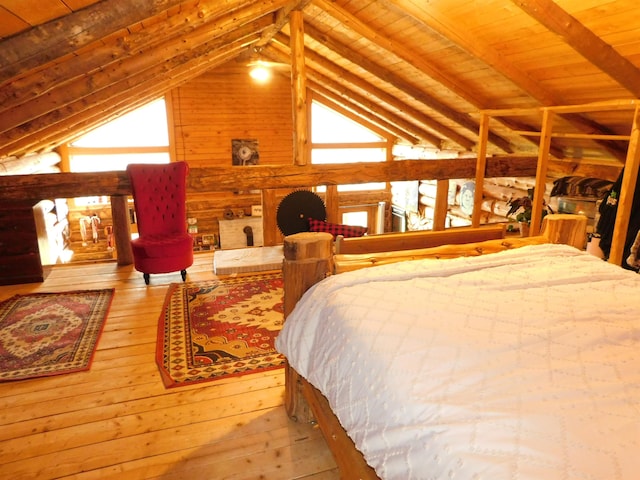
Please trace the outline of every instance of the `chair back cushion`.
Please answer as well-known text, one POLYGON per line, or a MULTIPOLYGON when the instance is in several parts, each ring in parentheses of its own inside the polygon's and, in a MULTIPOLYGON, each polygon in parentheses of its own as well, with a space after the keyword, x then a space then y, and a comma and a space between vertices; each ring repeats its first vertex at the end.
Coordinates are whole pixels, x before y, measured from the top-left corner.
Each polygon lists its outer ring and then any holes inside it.
POLYGON ((132 188, 139 233, 140 236, 155 235, 171 235, 187 231, 186 206, 186 182, 188 171, 188 166, 186 162, 174 162, 167 164, 129 164, 127 170, 132 188))

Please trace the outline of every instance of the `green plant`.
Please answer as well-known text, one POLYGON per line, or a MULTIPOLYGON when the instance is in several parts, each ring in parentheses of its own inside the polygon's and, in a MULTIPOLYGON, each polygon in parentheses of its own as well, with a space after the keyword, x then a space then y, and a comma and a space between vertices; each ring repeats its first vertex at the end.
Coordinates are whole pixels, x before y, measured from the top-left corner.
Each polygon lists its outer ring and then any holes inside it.
MULTIPOLYGON (((506 204, 510 207, 506 216, 509 217, 515 214, 515 219, 517 222, 530 224, 531 220, 534 192, 534 188, 527 189, 527 196, 509 200, 506 204)), ((542 219, 549 213, 554 213, 552 209, 548 206, 543 199, 543 204, 542 219)))

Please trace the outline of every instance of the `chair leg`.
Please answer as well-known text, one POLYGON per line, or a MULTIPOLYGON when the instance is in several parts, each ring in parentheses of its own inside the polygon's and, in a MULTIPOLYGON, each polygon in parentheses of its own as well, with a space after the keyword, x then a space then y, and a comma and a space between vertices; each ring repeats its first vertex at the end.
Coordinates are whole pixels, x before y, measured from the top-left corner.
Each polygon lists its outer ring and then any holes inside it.
POLYGON ((183 282, 186 281, 186 273, 187 275, 186 269, 182 270, 181 269, 181 274, 183 282))
POLYGON ((143 277, 146 285, 149 285, 150 281, 150 274, 146 273, 143 273, 143 277))

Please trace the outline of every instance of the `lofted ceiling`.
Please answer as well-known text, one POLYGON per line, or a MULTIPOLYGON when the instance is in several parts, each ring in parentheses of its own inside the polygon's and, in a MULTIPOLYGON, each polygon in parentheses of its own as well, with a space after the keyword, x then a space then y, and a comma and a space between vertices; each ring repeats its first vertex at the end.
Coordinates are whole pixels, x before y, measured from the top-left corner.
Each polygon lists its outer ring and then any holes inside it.
MULTIPOLYGON (((535 153, 538 139, 521 132, 540 128, 542 116, 531 109, 548 106, 637 99, 640 95, 640 17, 637 13, 637 0, 399 0, 193 0, 0 0, 0 159, 51 150, 76 136, 158 97, 173 88, 224 63, 249 57, 248 53, 259 50, 263 57, 279 62, 290 62, 288 15, 293 9, 303 10, 306 84, 315 97, 374 123, 404 144, 425 146, 463 156, 477 149, 481 110, 513 108, 514 112, 489 124, 489 154, 535 153)), ((633 109, 564 114, 557 121, 561 133, 630 135, 633 109)), ((622 159, 627 148, 625 139, 578 140, 559 137, 553 139, 551 151, 557 158, 586 156, 622 159)))

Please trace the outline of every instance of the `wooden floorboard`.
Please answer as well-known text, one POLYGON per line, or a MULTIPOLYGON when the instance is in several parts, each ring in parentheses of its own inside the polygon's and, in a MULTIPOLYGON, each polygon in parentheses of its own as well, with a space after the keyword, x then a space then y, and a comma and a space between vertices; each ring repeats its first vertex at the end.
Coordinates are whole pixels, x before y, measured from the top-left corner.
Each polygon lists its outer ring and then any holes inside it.
MULTIPOLYGON (((284 374, 279 370, 170 389, 164 387, 155 360, 158 323, 169 284, 181 282, 179 274, 151 275, 151 285, 145 286, 142 275, 129 266, 119 266, 114 262, 62 265, 51 267, 43 283, 0 286, 0 301, 19 294, 87 289, 116 288, 113 301, 90 371, 30 380, 0 383, 0 478, 23 479, 181 479, 185 478, 212 479, 334 480, 339 478, 333 459, 318 430, 312 426, 297 424, 288 419, 283 406, 284 374)), ((194 265, 188 271, 187 281, 214 280, 212 252, 196 254, 194 265)))

